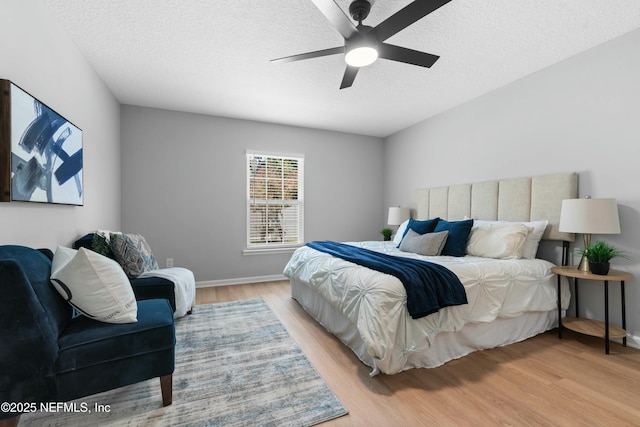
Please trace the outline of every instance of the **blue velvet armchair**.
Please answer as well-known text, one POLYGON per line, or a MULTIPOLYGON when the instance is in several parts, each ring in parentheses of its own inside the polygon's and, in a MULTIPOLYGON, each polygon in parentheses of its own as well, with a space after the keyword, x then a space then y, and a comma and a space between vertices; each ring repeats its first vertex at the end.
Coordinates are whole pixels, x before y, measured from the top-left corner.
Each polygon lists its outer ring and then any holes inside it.
MULTIPOLYGON (((0 402, 28 402, 32 403, 68 401, 153 378, 160 377, 163 407, 172 403, 172 374, 174 370, 175 335, 173 311, 166 299, 151 299, 138 302, 138 322, 119 324, 103 323, 83 316, 73 317, 71 308, 50 283, 51 251, 10 245, 0 247, 0 402)), ((2 411, 0 415, 0 426, 17 424, 20 412, 2 411)))

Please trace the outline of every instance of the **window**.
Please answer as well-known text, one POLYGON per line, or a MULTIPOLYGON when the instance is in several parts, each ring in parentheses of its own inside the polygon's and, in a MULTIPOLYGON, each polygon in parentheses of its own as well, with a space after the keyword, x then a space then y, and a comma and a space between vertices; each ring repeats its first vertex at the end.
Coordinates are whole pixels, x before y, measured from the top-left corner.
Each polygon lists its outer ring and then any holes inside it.
POLYGON ((298 246, 303 243, 303 164, 304 158, 300 156, 285 156, 247 152, 247 249, 251 250, 260 249, 274 249, 298 246))

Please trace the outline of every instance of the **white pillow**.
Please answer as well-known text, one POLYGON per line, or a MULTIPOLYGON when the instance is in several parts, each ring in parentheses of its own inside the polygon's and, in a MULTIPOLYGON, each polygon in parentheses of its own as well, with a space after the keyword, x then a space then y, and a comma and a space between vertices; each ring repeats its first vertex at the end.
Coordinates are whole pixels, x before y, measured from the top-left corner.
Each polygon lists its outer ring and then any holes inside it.
POLYGON ((409 221, 409 219, 405 221, 399 226, 393 239, 394 244, 398 247, 403 239, 404 233, 408 225, 409 221))
POLYGON ((502 224, 489 224, 481 225, 472 228, 466 250, 468 255, 490 258, 501 259, 517 259, 522 257, 522 252, 525 241, 531 229, 519 223, 506 223, 502 224))
POLYGON ((52 261, 52 267, 51 282, 58 292, 75 308, 90 318, 109 323, 129 323, 137 321, 137 305, 134 294, 129 281, 121 266, 115 261, 85 248, 81 248, 77 251, 68 248, 58 247, 52 261))
POLYGON ((535 259, 537 254, 538 247, 544 233, 548 224, 547 220, 542 221, 538 221, 524 222, 522 224, 533 229, 528 235, 523 248, 522 258, 531 259, 535 259))
POLYGON ((52 261, 51 270, 51 277, 56 272, 66 265, 74 258, 78 251, 67 247, 58 246, 55 253, 52 261))
POLYGON ((528 235, 523 247, 522 254, 522 258, 527 259, 535 259, 536 257, 539 244, 546 229, 548 224, 547 220, 523 222, 492 221, 491 221, 475 220, 474 223, 474 227, 477 226, 491 224, 519 223, 533 229, 528 235))

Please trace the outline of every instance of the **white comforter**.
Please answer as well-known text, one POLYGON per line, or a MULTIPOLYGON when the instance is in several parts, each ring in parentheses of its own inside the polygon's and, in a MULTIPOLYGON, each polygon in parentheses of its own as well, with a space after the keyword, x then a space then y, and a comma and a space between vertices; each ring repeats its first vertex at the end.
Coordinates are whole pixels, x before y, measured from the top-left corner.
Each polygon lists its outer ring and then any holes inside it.
MULTIPOLYGON (((366 268, 305 246, 296 250, 283 271, 286 276, 293 277, 311 287, 345 315, 355 325, 376 365, 383 372, 392 373, 398 371, 405 363, 409 354, 430 347, 432 339, 440 332, 448 331, 455 332, 468 323, 492 321, 498 317, 514 317, 528 311, 544 311, 557 310, 557 282, 551 270, 553 264, 543 260, 499 260, 467 256, 462 258, 445 256, 427 257, 399 251, 393 242, 372 242, 349 243, 392 255, 421 259, 440 264, 455 272, 465 287, 469 304, 442 309, 438 312, 420 319, 411 319, 406 306, 406 292, 401 282, 395 277, 366 268)), ((567 309, 570 297, 567 284, 563 282, 562 307, 567 309)))

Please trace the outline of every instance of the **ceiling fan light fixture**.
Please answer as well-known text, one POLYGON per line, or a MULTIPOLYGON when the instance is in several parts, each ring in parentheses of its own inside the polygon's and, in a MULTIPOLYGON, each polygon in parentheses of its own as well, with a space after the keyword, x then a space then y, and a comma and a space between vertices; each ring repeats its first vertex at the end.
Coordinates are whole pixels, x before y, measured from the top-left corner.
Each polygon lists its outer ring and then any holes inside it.
POLYGON ((345 57, 345 61, 349 66, 358 67, 362 67, 367 66, 371 64, 377 60, 378 56, 378 51, 373 47, 364 45, 366 46, 358 46, 351 49, 346 52, 345 57))
MULTIPOLYGON (((344 54, 344 59, 347 65, 340 85, 340 89, 351 87, 360 68, 373 64, 380 57, 388 60, 429 68, 438 60, 439 56, 385 43, 388 39, 451 1, 452 0, 414 0, 374 27, 362 23, 368 17, 371 7, 371 2, 379 0, 350 0, 349 13, 351 20, 337 0, 311 0, 345 40, 344 46, 340 46, 276 59, 270 62, 289 62, 338 54, 344 54), (357 22, 356 26, 353 21, 357 22)), ((340 0, 341 3, 347 0, 340 0)))

